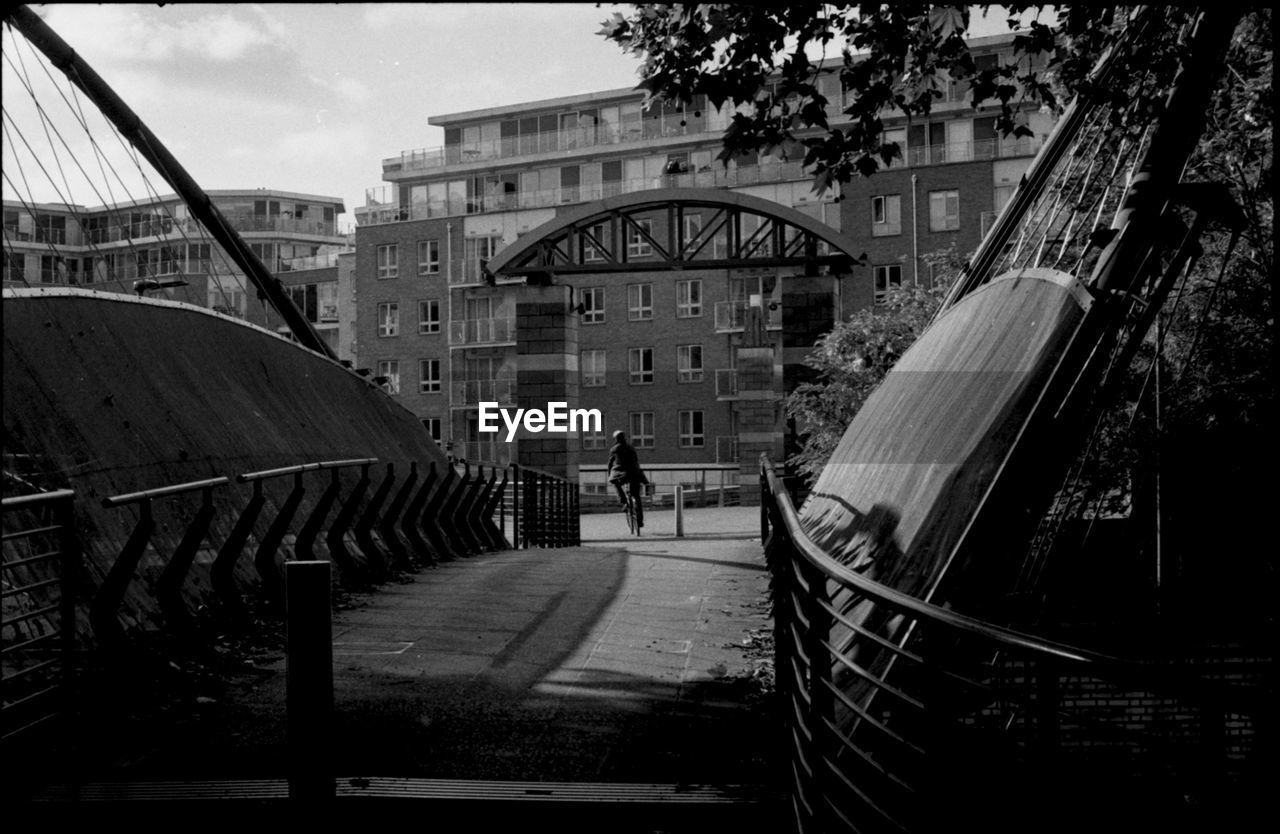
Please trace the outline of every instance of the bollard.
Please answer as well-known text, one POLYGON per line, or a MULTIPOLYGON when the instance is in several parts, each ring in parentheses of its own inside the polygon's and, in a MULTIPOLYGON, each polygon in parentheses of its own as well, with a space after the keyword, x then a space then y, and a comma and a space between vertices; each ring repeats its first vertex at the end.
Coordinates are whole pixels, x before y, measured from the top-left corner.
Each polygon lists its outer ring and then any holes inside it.
POLYGON ((677 484, 674 489, 675 531, 676 537, 684 537, 683 512, 683 486, 677 484))
POLYGON ((287 629, 287 736, 289 763, 289 799, 304 801, 331 800, 336 795, 330 748, 333 688, 330 563, 326 561, 293 561, 285 563, 285 586, 287 629))

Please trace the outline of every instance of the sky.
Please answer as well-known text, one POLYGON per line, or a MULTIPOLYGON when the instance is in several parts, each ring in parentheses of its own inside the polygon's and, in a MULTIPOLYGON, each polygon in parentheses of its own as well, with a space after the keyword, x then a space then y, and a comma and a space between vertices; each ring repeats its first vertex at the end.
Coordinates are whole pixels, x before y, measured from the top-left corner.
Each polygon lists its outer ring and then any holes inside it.
MULTIPOLYGON (((381 186, 381 160, 406 150, 442 146, 443 131, 426 123, 431 116, 637 85, 639 60, 597 34, 617 4, 337 4, 48 5, 36 7, 47 23, 111 85, 206 190, 266 188, 342 198, 350 219, 368 187, 381 186)), ((38 148, 40 118, 19 119, 22 85, 13 83, 14 68, 5 61, 4 98, 16 125, 31 124, 21 138, 5 137, 6 166, 24 142, 38 148)), ((29 69, 31 84, 55 100, 57 95, 35 71, 29 69)), ((98 205, 105 201, 68 187, 79 205, 98 205)), ((14 58, 22 52, 6 33, 3 46, 14 58)), ((32 188, 42 201, 60 201, 57 194, 32 188)), ((981 35, 996 27, 999 16, 976 27, 981 35)))

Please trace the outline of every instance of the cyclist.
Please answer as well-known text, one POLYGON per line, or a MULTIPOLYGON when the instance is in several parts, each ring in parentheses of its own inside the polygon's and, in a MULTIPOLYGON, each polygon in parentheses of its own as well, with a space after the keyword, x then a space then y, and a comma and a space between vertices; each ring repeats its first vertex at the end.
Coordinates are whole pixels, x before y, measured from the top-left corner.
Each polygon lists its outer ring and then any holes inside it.
POLYGON ((625 433, 619 430, 613 433, 614 444, 611 448, 608 466, 608 480, 615 486, 623 509, 627 507, 627 491, 624 491, 624 484, 628 487, 633 503, 637 527, 643 527, 643 511, 641 499, 641 485, 649 483, 640 467, 636 451, 627 441, 625 433))

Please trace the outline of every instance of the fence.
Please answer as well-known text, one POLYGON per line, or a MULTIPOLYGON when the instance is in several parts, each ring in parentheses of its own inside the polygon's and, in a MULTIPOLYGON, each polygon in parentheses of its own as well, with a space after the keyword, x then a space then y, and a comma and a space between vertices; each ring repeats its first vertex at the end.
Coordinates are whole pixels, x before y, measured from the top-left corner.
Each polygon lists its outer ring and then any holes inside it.
POLYGON ((75 642, 75 595, 80 556, 72 512, 73 491, 60 491, 3 499, 3 593, 0 605, 0 654, 2 671, 3 708, 0 714, 0 737, 8 741, 56 718, 64 710, 74 669, 75 642))
POLYGON ((1230 764, 1223 727, 1244 721, 1261 707, 1204 681, 1151 664, 1136 664, 1036 638, 939 608, 870 580, 827 555, 805 534, 790 498, 768 461, 761 461, 761 531, 772 576, 778 692, 791 758, 793 811, 801 832, 934 830, 990 826, 994 814, 1036 829, 1050 811, 1111 814, 1105 803, 1121 797, 1141 805, 1144 795, 1133 786, 1169 791, 1178 798, 1213 795, 1230 764), (1094 693, 1092 697, 1063 697, 1068 689, 1094 693))

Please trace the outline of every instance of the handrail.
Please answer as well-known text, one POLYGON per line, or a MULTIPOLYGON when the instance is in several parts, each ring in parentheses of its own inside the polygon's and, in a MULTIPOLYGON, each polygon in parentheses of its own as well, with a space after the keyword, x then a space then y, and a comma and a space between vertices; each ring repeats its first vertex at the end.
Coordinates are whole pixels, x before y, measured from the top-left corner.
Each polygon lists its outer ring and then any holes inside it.
POLYGON ((74 497, 75 491, 68 489, 60 489, 55 491, 34 493, 26 495, 3 498, 0 504, 5 510, 14 509, 36 504, 74 497))
POLYGON ((176 495, 192 491, 228 484, 230 480, 226 475, 213 478, 207 479, 114 496, 104 497, 101 502, 103 507, 109 508, 122 506, 140 501, 176 495))
POLYGON ((360 458, 331 461, 314 462, 310 463, 240 474, 236 476, 236 482, 242 483, 304 472, 371 464, 377 462, 378 458, 360 458))
POLYGON ((996 625, 934 605, 859 575, 829 555, 809 537, 802 527, 789 495, 780 482, 772 463, 762 454, 761 463, 767 477, 770 491, 786 525, 789 537, 806 560, 829 577, 859 592, 900 612, 913 614, 923 619, 980 637, 999 646, 1074 662, 1126 667, 1138 666, 1136 662, 1040 638, 996 625))

